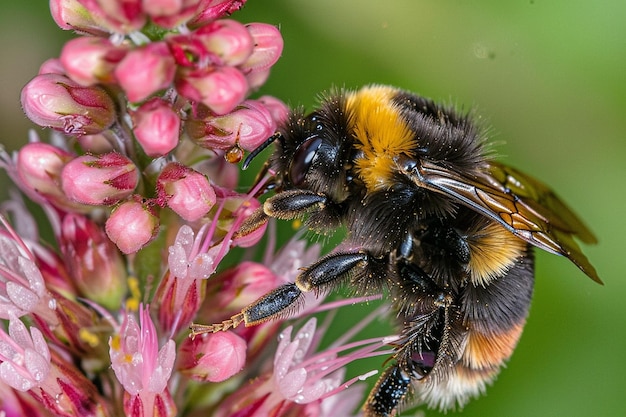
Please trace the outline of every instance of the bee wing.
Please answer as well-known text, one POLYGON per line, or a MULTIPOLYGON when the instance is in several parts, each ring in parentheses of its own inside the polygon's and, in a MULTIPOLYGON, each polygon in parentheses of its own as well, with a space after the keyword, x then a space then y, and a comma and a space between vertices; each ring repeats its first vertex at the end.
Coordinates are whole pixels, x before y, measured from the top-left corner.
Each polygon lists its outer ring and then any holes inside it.
POLYGON ((566 256, 594 281, 602 283, 595 269, 582 252, 574 237, 575 236, 587 243, 596 243, 596 238, 575 214, 545 185, 539 181, 510 167, 494 162, 488 162, 478 175, 468 176, 457 173, 424 160, 420 165, 412 166, 404 171, 417 186, 445 195, 498 222, 517 236, 533 245, 552 253, 566 256))

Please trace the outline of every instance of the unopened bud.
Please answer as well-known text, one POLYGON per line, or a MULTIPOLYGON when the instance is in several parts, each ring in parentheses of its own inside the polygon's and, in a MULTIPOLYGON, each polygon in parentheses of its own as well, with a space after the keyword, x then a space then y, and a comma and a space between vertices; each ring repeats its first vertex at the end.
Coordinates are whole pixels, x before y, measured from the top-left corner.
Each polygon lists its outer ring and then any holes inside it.
POLYGON ((202 147, 226 150, 236 145, 245 150, 252 150, 256 148, 275 132, 276 124, 271 114, 263 104, 254 100, 247 100, 226 116, 209 117, 204 120, 190 120, 187 124, 187 130, 191 138, 202 147))
POLYGON ((123 253, 128 254, 134 253, 138 251, 156 237, 159 227, 159 219, 154 211, 152 207, 142 201, 139 195, 135 199, 122 203, 112 212, 105 225, 105 229, 108 236, 117 246, 123 253))
POLYGON ((171 29, 179 26, 194 16, 201 0, 151 0, 142 2, 143 11, 149 15, 154 23, 165 28, 171 29))
POLYGON ((195 16, 188 24, 189 27, 195 28, 207 25, 209 23, 223 17, 231 15, 234 12, 242 8, 246 1, 247 0, 212 0, 210 1, 202 1, 200 4, 195 16))
POLYGON ((243 101, 248 91, 248 85, 245 77, 238 69, 231 67, 218 67, 213 69, 205 68, 192 70, 186 73, 176 81, 176 88, 181 95, 191 100, 203 103, 216 114, 221 115, 228 113, 243 101))
POLYGON ((92 34, 98 36, 107 36, 107 31, 97 22, 97 18, 78 0, 51 0, 49 4, 52 16, 56 24, 63 30, 75 30, 79 32, 92 34))
POLYGON ((34 142, 24 146, 19 150, 16 165, 21 184, 27 194, 31 196, 38 196, 43 198, 55 206, 65 210, 76 211, 83 211, 85 207, 75 202, 68 199, 61 188, 61 172, 66 163, 72 160, 75 156, 63 150, 46 143, 34 142))
POLYGON ((230 331, 203 335, 186 339, 181 346, 179 356, 180 360, 179 367, 180 371, 192 379, 203 382, 221 382, 233 376, 242 370, 246 361, 246 342, 238 335, 230 331))
POLYGON ((248 30, 254 41, 254 49, 250 57, 239 67, 245 74, 266 70, 276 63, 282 52, 284 44, 283 38, 277 28, 273 25, 262 23, 252 23, 247 25, 248 30))
POLYGON ((118 153, 112 152, 96 156, 88 155, 79 156, 68 163, 63 169, 61 176, 63 190, 69 198, 82 204, 97 205, 108 205, 113 204, 129 196, 137 186, 139 175, 138 171, 132 161, 118 153))
POLYGON ((86 36, 73 39, 67 42, 64 46, 61 52, 60 59, 68 77, 83 86, 88 86, 100 83, 111 83, 114 79, 112 73, 118 63, 124 56, 126 52, 123 48, 118 47, 112 44, 108 39, 97 37, 88 37, 86 36))
POLYGON ((168 87, 172 84, 176 67, 174 59, 170 53, 167 45, 163 42, 149 43, 147 46, 130 51, 119 64, 115 70, 115 77, 131 102, 138 102, 147 98, 152 94, 168 87))
POLYGON ((126 291, 125 280, 126 275, 125 264, 117 248, 107 237, 101 227, 85 216, 74 214, 68 214, 63 217, 61 228, 60 247, 72 275, 74 281, 80 290, 82 295, 112 310, 118 309, 126 291))
POLYGON ((115 119, 115 105, 105 90, 96 86, 84 87, 62 75, 49 73, 36 76, 22 89, 21 100, 24 111, 31 120, 42 127, 50 127, 70 135, 76 136, 98 133, 111 126, 115 119))
POLYGON ((249 57, 253 50, 253 39, 245 26, 237 21, 225 19, 221 19, 207 26, 200 28, 195 34, 200 40, 209 52, 219 57, 221 65, 234 66, 244 63, 249 57))
POLYGON ((132 117, 134 126, 133 131, 137 140, 149 157, 157 157, 165 155, 174 149, 178 144, 180 132, 180 117, 172 108, 168 102, 159 98, 154 98, 145 103, 132 113, 132 117))
POLYGON ((206 215, 216 202, 216 196, 214 191, 207 178, 200 173, 179 163, 170 163, 162 171, 157 181, 157 200, 161 206, 167 205, 182 218, 188 221, 195 221, 206 215))

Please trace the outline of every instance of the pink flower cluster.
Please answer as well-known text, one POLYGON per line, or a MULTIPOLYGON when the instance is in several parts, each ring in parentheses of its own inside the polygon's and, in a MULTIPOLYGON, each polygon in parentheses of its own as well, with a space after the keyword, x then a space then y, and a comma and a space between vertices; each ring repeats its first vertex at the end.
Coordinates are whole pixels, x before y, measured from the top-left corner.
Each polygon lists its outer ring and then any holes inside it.
MULTIPOLYGON (((250 261, 265 233, 266 225, 254 230, 240 228, 261 204, 255 197, 264 183, 246 193, 239 192, 237 161, 272 135, 287 113, 286 105, 274 97, 249 98, 264 83, 282 51, 283 40, 276 27, 261 23, 243 24, 229 17, 246 3, 242 0, 50 0, 52 16, 60 27, 81 34, 66 44, 58 58, 47 60, 36 77, 23 88, 21 99, 24 112, 36 125, 53 130, 47 143, 32 132, 29 143, 12 156, 0 150, 0 164, 23 193, 0 205, 0 315, 7 327, 0 325, 0 408, 5 415, 60 416, 173 416, 178 414, 231 416, 332 415, 335 410, 353 411, 363 392, 339 395, 360 377, 344 382, 344 365, 358 358, 381 354, 381 339, 348 344, 348 338, 317 354, 320 338, 328 323, 319 328, 311 320, 292 338, 292 326, 280 332, 281 321, 219 333, 188 337, 191 322, 220 323, 274 287, 294 280, 299 269, 318 259, 320 248, 294 239, 274 256, 273 237, 270 233, 263 263, 250 261), (22 196, 36 202, 48 219, 54 240, 44 242, 22 196), (278 335, 280 340, 277 353, 268 352, 278 335), (235 246, 244 262, 232 261, 235 246)), ((326 308, 312 294, 303 314, 326 308)))
POLYGON ((160 223, 159 209, 168 208, 186 221, 195 222, 205 217, 217 202, 215 188, 220 185, 220 178, 211 178, 198 167, 212 158, 227 157, 229 162, 239 162, 245 150, 253 150, 275 131, 277 123, 285 117, 287 108, 273 97, 246 98, 267 80, 271 67, 282 53, 283 41, 276 27, 261 23, 243 24, 225 17, 242 6, 243 1, 126 1, 58 0, 50 2, 53 16, 60 27, 85 34, 65 44, 59 58, 47 61, 22 91, 22 106, 28 117, 40 126, 52 128, 67 136, 66 145, 74 141, 78 147, 31 143, 19 152, 16 162, 19 181, 31 198, 44 201, 67 211, 88 213, 99 207, 115 208, 106 223, 107 234, 125 254, 136 252, 156 237, 160 223))

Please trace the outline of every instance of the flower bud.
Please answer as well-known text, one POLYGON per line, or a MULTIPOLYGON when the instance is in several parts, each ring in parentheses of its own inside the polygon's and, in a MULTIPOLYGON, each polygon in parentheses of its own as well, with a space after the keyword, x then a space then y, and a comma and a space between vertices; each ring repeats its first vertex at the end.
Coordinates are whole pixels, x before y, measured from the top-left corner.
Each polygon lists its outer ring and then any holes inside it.
POLYGON ((246 74, 253 72, 262 71, 268 69, 276 63, 282 52, 284 43, 281 35, 279 31, 275 26, 263 23, 252 23, 247 25, 247 28, 254 41, 254 49, 251 55, 239 68, 246 74))
POLYGON ((38 142, 34 142, 26 145, 19 150, 16 165, 17 170, 23 191, 36 200, 36 197, 42 197, 47 201, 59 208, 72 211, 82 211, 85 207, 68 199, 61 188, 61 173, 65 164, 74 158, 74 155, 68 153, 60 149, 49 144, 38 142))
POLYGON ((165 155, 174 149, 178 144, 180 132, 180 118, 172 108, 170 104, 164 100, 155 97, 142 105, 136 111, 132 113, 132 117, 134 126, 133 131, 136 138, 147 155, 151 157, 157 157, 165 155))
POLYGON ((74 155, 47 143, 36 142, 27 144, 20 149, 18 153, 17 164, 17 170, 24 185, 33 190, 43 195, 57 194, 59 187, 59 182, 60 174, 65 164, 73 159, 74 155))
POLYGON ((165 28, 171 29, 179 26, 194 16, 201 0, 151 0, 149 1, 144 1, 142 5, 144 12, 147 13, 155 24, 165 28))
POLYGON ((141 29, 145 24, 147 19, 142 7, 143 0, 80 0, 80 3, 86 8, 87 14, 91 16, 97 23, 101 27, 110 32, 122 34, 127 34, 141 29))
POLYGON ((204 120, 190 120, 187 124, 187 130, 190 136, 199 145, 209 149, 213 148, 225 150, 237 145, 246 150, 252 150, 256 148, 276 131, 276 124, 270 113, 264 105, 255 100, 246 100, 233 111, 224 116, 214 117, 209 117, 204 120))
POLYGON ((21 100, 24 111, 31 120, 42 127, 50 127, 69 135, 78 136, 98 133, 111 126, 115 119, 115 105, 107 93, 101 87, 83 87, 63 75, 49 73, 36 76, 22 89, 21 100))
POLYGON ((50 58, 42 63, 39 70, 38 75, 47 74, 56 74, 65 75, 65 69, 62 64, 60 59, 56 58, 50 58))
POLYGON ((152 94, 168 87, 172 84, 176 67, 174 59, 170 53, 167 45, 163 42, 151 43, 144 47, 130 51, 119 64, 115 70, 115 77, 131 102, 138 102, 144 100, 152 94))
POLYGON ((116 246, 106 236, 103 229, 85 216, 73 214, 68 214, 63 217, 61 228, 60 246, 70 270, 74 281, 84 296, 95 302, 104 306, 110 310, 117 310, 120 306, 121 302, 126 291, 125 279, 126 275, 125 264, 116 246))
POLYGON ((99 134, 89 135, 84 135, 77 138, 77 141, 83 151, 87 153, 96 154, 101 154, 113 151, 114 147, 112 145, 111 141, 104 132, 99 134))
POLYGON ((260 102, 270 113, 272 118, 277 124, 281 124, 286 121, 289 113, 289 110, 285 103, 275 97, 267 95, 265 95, 258 98, 258 102, 260 102))
POLYGON ((223 17, 228 16, 240 9, 241 9, 246 2, 246 0, 204 0, 200 2, 196 15, 188 24, 189 27, 194 28, 204 26, 211 22, 223 17))
POLYGON ((63 169, 61 175, 62 186, 63 190, 69 198, 82 204, 97 205, 111 205, 131 195, 138 183, 139 173, 133 162, 119 153, 113 152, 97 156, 89 155, 79 156, 68 163, 63 169))
POLYGON ((207 178, 200 173, 179 163, 170 163, 163 170, 157 180, 157 200, 160 206, 167 205, 182 218, 188 221, 195 221, 206 215, 216 202, 216 195, 207 178))
POLYGON ((181 346, 179 354, 180 362, 178 366, 181 372, 194 380, 202 382, 221 382, 233 376, 242 370, 246 361, 246 341, 234 333, 230 331, 203 335, 192 338, 187 338, 181 346))
POLYGON ((153 208, 144 202, 142 202, 141 196, 136 196, 133 200, 122 203, 112 212, 105 225, 105 229, 108 236, 124 254, 129 254, 137 252, 155 238, 159 229, 159 219, 153 208))
POLYGON ((268 67, 268 69, 254 71, 250 72, 245 75, 249 86, 250 90, 255 90, 263 86, 269 77, 271 71, 268 67))
POLYGON ((218 57, 221 65, 234 66, 241 64, 247 60, 253 50, 253 40, 245 25, 233 20, 223 19, 214 22, 207 26, 200 28, 195 34, 201 41, 208 51, 218 57))
POLYGON ((105 36, 108 34, 97 21, 97 18, 93 15, 83 6, 79 0, 50 0, 49 4, 52 16, 56 24, 63 30, 75 30, 79 32, 91 34, 97 36, 105 36))
POLYGON ((126 52, 125 50, 112 44, 108 39, 97 37, 79 37, 66 42, 61 52, 60 59, 68 77, 83 86, 88 86, 100 83, 111 83, 114 79, 112 73, 118 63, 124 56, 126 52))
POLYGON ((240 71, 235 68, 229 67, 218 67, 214 69, 204 68, 190 71, 185 74, 176 81, 176 88, 181 95, 191 100, 203 103, 219 116, 228 113, 241 103, 247 94, 248 88, 246 79, 240 71))

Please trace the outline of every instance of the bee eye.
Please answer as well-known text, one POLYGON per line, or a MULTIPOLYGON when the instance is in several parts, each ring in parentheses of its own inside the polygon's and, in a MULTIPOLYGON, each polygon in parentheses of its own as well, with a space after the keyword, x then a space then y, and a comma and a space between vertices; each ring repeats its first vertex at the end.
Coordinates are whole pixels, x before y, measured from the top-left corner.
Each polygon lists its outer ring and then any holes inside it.
POLYGON ((289 169, 289 176, 292 183, 297 186, 301 185, 305 182, 305 177, 312 163, 316 156, 317 152, 321 145, 322 139, 314 135, 299 146, 295 153, 289 169))

